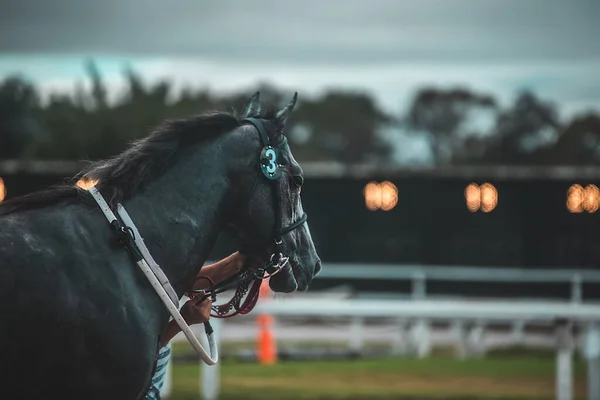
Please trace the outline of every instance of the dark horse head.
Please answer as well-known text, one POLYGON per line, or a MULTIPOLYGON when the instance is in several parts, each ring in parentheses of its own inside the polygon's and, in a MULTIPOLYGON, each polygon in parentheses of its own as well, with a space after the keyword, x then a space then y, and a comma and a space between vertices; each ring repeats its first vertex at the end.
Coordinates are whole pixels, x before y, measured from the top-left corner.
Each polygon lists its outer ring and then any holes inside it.
POLYGON ((270 285, 274 291, 287 292, 306 289, 321 267, 304 214, 300 195, 303 179, 302 169, 294 158, 285 136, 285 129, 297 97, 279 111, 263 113, 256 93, 241 115, 220 112, 167 122, 120 154, 108 160, 94 162, 66 183, 2 203, 0 209, 0 313, 4 317, 0 329, 0 351, 9 362, 0 364, 0 385, 6 393, 18 392, 33 398, 59 393, 68 398, 136 398, 144 392, 150 379, 158 345, 169 316, 163 304, 125 250, 116 244, 108 223, 89 193, 75 184, 80 181, 93 183, 112 208, 122 204, 135 223, 153 257, 163 270, 180 297, 187 290, 212 249, 221 230, 230 229, 239 237, 244 251, 266 260, 279 252, 290 258, 287 266, 271 278, 270 285), (37 384, 24 387, 16 383, 32 379, 37 384))
POLYGON ((242 128, 242 134, 260 140, 257 144, 264 146, 261 150, 255 147, 254 154, 260 154, 260 159, 252 158, 237 178, 237 184, 240 202, 235 206, 229 222, 234 232, 241 240, 244 251, 264 259, 280 253, 289 257, 289 262, 284 269, 270 279, 270 287, 276 292, 291 292, 298 289, 304 291, 321 268, 321 263, 315 249, 302 205, 301 192, 304 179, 302 168, 294 158, 284 134, 286 123, 296 103, 297 95, 282 109, 270 117, 261 117, 261 108, 258 92, 251 99, 244 112, 244 117, 253 123, 242 128))

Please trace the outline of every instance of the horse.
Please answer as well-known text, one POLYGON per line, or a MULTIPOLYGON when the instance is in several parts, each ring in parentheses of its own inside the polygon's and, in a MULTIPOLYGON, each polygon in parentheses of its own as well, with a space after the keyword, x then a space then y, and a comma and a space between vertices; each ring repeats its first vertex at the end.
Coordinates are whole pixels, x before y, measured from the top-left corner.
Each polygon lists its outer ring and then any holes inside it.
POLYGON ((149 251, 181 298, 206 260, 220 232, 227 231, 239 240, 244 251, 265 261, 274 251, 284 251, 289 258, 288 265, 268 281, 274 292, 306 291, 321 265, 302 206, 301 193, 303 171, 291 152, 285 133, 286 124, 296 103, 297 92, 289 103, 279 110, 264 111, 256 92, 241 113, 213 111, 189 117, 165 121, 119 154, 109 159, 91 162, 69 180, 0 204, 0 352, 0 389, 6 399, 33 399, 57 396, 64 399, 142 399, 149 387, 162 334, 169 318, 166 308, 124 247, 118 244, 110 226, 88 190, 78 182, 92 183, 113 210, 121 203, 136 225, 149 251))

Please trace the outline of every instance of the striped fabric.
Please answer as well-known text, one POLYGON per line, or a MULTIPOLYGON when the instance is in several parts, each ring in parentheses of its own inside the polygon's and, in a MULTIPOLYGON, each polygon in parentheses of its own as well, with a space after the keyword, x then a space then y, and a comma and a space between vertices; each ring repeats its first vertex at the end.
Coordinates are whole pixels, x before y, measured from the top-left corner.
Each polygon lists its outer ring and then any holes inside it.
POLYGON ((145 400, 161 400, 160 391, 163 387, 166 375, 167 370, 167 366, 170 360, 171 352, 171 346, 170 342, 159 350, 156 369, 153 377, 152 378, 152 385, 146 395, 145 400))

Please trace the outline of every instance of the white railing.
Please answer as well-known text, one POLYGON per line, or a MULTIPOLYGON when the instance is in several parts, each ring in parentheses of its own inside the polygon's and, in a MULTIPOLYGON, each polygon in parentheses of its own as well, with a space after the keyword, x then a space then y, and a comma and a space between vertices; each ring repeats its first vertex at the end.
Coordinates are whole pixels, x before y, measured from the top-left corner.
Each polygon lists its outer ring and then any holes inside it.
MULTIPOLYGON (((356 299, 330 298, 326 301, 300 299, 259 303, 253 314, 263 312, 281 316, 314 317, 328 318, 335 317, 346 318, 350 323, 349 346, 356 350, 362 348, 364 325, 369 318, 390 318, 398 321, 398 340, 393 345, 394 351, 404 335, 408 337, 415 353, 420 357, 427 357, 431 351, 430 323, 438 320, 452 324, 461 357, 483 352, 479 342, 485 333, 485 325, 490 322, 502 322, 513 327, 512 335, 517 341, 523 337, 526 324, 539 323, 556 323, 557 371, 557 400, 572 400, 571 359, 575 340, 569 328, 573 323, 586 332, 580 347, 588 362, 590 399, 600 400, 600 306, 582 303, 583 298, 582 287, 583 283, 600 283, 600 271, 574 268, 550 269, 539 268, 533 269, 497 267, 458 267, 452 266, 327 263, 315 280, 343 279, 408 280, 413 284, 409 299, 390 299, 389 297, 400 297, 398 293, 379 293, 380 299, 356 299), (472 282, 506 282, 565 283, 571 286, 570 303, 540 300, 526 301, 503 301, 436 299, 427 292, 427 280, 438 280, 472 282)), ((218 367, 203 366, 202 397, 208 400, 216 399, 218 395, 218 367)), ((213 325, 220 325, 222 321, 213 319, 213 325)), ((166 396, 170 389, 166 388, 166 396)))
POLYGON ((471 320, 484 319, 490 321, 498 320, 503 321, 515 320, 552 322, 556 320, 565 319, 585 323, 600 321, 600 306, 583 304, 573 304, 558 302, 529 302, 525 303, 516 301, 471 301, 467 300, 457 301, 443 301, 427 300, 401 301, 334 299, 324 302, 312 299, 292 299, 288 300, 274 301, 258 303, 253 312, 257 314, 264 313, 275 315, 314 317, 413 318, 423 318, 433 320, 447 320, 450 315, 454 319, 467 319, 471 320))
MULTIPOLYGON (((516 321, 524 323, 541 322, 554 325, 556 330, 556 398, 560 400, 573 400, 573 375, 572 358, 576 343, 571 328, 576 327, 584 331, 581 351, 587 361, 588 369, 588 391, 590 400, 600 400, 600 329, 600 306, 559 302, 472 301, 398 300, 377 300, 331 299, 324 301, 312 299, 290 299, 290 300, 259 302, 252 314, 268 314, 278 317, 308 317, 329 320, 333 317, 348 319, 354 323, 359 319, 365 322, 372 318, 385 318, 415 322, 415 328, 418 336, 418 321, 454 323, 458 322, 499 323, 503 322, 510 324, 516 321)), ((212 400, 218 398, 219 366, 203 366, 201 392, 203 399, 212 400)), ((360 331, 351 329, 350 335, 360 335, 360 331)), ((223 322, 214 320, 221 330, 223 322)))
POLYGON ((600 271, 596 270, 565 267, 559 269, 539 267, 534 269, 503 267, 479 267, 447 266, 429 265, 354 263, 350 264, 342 263, 326 263, 320 274, 315 278, 316 280, 343 279, 396 280, 408 280, 412 282, 411 298, 416 299, 424 299, 428 296, 426 287, 427 280, 475 282, 532 283, 563 283, 571 285, 571 300, 578 303, 584 298, 582 288, 584 283, 600 283, 600 271))
MULTIPOLYGON (((549 267, 523 268, 475 266, 454 266, 402 264, 360 263, 343 263, 327 262, 314 281, 321 281, 333 279, 354 280, 406 280, 412 282, 410 297, 415 300, 422 300, 428 298, 427 285, 428 280, 463 282, 516 283, 534 283, 547 284, 562 283, 569 284, 571 288, 570 301, 577 303, 583 301, 583 283, 600 283, 600 270, 584 269, 573 267, 554 268, 549 267)), ((397 293, 382 292, 379 297, 397 296, 397 293)), ((215 262, 208 260, 207 265, 215 262)))

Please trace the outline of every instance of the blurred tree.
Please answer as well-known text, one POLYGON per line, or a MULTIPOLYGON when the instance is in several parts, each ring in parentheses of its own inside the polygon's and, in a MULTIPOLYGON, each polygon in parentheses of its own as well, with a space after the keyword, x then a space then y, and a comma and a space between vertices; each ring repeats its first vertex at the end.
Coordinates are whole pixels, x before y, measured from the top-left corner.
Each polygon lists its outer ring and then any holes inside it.
POLYGON ((600 114, 588 113, 573 118, 572 120, 562 132, 559 138, 553 146, 543 150, 546 150, 537 157, 546 164, 580 165, 585 164, 598 164, 600 161, 600 114))
POLYGON ((547 149, 553 146, 558 138, 561 125, 555 106, 551 102, 543 101, 530 92, 523 92, 518 95, 514 103, 510 108, 499 115, 494 136, 488 141, 486 150, 480 162, 496 164, 525 164, 538 163, 542 154, 547 153, 547 149))
POLYGON ((126 87, 124 93, 114 104, 108 117, 101 119, 110 121, 110 124, 104 124, 103 135, 98 137, 99 142, 108 141, 114 135, 112 148, 108 148, 104 151, 113 154, 122 150, 132 141, 147 135, 150 130, 167 118, 169 108, 167 102, 171 84, 166 81, 159 81, 152 85, 147 85, 139 74, 128 67, 124 72, 126 87))
MULTIPOLYGON (((286 131, 298 161, 387 162, 391 160, 393 147, 381 133, 391 127, 427 137, 438 163, 523 164, 581 164, 598 162, 600 147, 600 113, 577 116, 563 129, 553 104, 527 92, 520 93, 508 109, 500 111, 493 97, 463 89, 424 88, 415 95, 401 126, 391 117, 378 108, 373 98, 366 94, 332 89, 316 99, 301 96, 286 131)), ((172 82, 163 80, 150 84, 130 68, 125 70, 125 91, 119 96, 108 96, 109 91, 97 66, 90 60, 84 65, 88 75, 87 84, 77 83, 72 94, 56 93, 49 95, 44 103, 33 84, 18 76, 11 76, 0 82, 0 158, 22 158, 95 159, 109 157, 123 150, 132 140, 142 137, 165 119, 185 117, 214 109, 226 110, 233 106, 240 111, 254 91, 259 90, 265 108, 278 108, 289 101, 292 94, 265 82, 259 82, 254 89, 215 97, 207 88, 193 89, 185 86, 176 96, 172 82)))
POLYGON ((465 146, 470 149, 474 142, 480 143, 483 135, 488 134, 489 122, 494 120, 497 113, 496 101, 492 96, 475 93, 465 89, 449 89, 425 88, 417 92, 408 111, 406 118, 407 126, 416 134, 423 134, 428 136, 436 162, 444 164, 450 162, 455 158, 463 158, 466 154, 465 146))
POLYGON ((289 127, 291 139, 295 144, 294 151, 299 160, 322 161, 360 162, 371 161, 384 162, 390 159, 391 148, 378 134, 382 126, 389 122, 391 118, 378 109, 372 97, 365 94, 339 91, 330 91, 323 96, 314 100, 308 99, 300 102, 289 127))
POLYGON ((94 101, 94 107, 98 110, 105 110, 108 106, 107 91, 102 80, 101 75, 98 69, 93 60, 89 60, 86 64, 86 69, 90 78, 92 86, 92 97, 94 101))
POLYGON ((260 91, 260 99, 263 110, 268 110, 272 111, 277 110, 285 105, 291 100, 293 93, 286 93, 267 82, 259 82, 255 87, 240 93, 234 93, 228 96, 224 96, 217 101, 217 108, 225 110, 232 107, 239 111, 243 110, 247 103, 251 95, 257 91, 260 91))
POLYGON ((91 89, 88 93, 81 83, 76 84, 73 95, 53 93, 41 113, 40 121, 50 134, 44 139, 37 156, 41 158, 70 159, 93 159, 110 155, 120 144, 118 132, 111 128, 111 111, 107 96, 108 91, 102 79, 100 72, 92 61, 88 61, 85 66, 90 82, 91 89))
POLYGON ((204 110, 216 109, 215 100, 211 96, 207 90, 193 91, 189 88, 185 87, 177 98, 172 101, 168 111, 168 118, 174 118, 198 114, 204 110))
POLYGON ((40 114, 40 122, 48 131, 48 136, 41 141, 37 154, 37 158, 70 159, 79 159, 86 158, 85 154, 86 144, 90 142, 90 132, 92 128, 88 125, 89 113, 85 108, 79 107, 75 104, 73 99, 66 95, 52 94, 47 103, 40 114))
POLYGON ((0 159, 12 159, 26 157, 34 152, 37 142, 44 134, 42 127, 37 123, 36 116, 39 111, 40 105, 39 96, 33 84, 18 76, 10 76, 0 83, 0 159))

